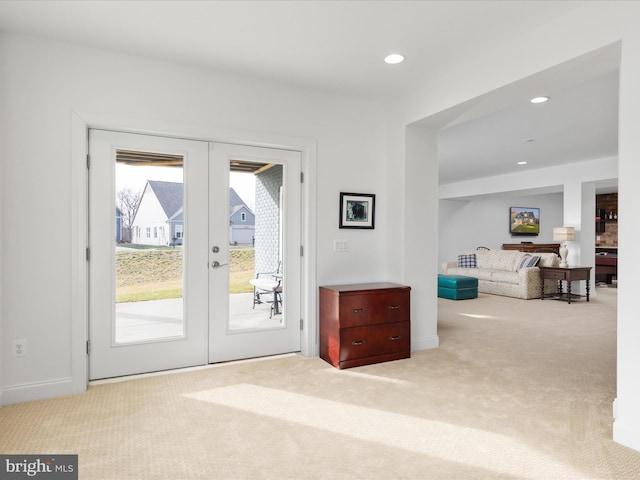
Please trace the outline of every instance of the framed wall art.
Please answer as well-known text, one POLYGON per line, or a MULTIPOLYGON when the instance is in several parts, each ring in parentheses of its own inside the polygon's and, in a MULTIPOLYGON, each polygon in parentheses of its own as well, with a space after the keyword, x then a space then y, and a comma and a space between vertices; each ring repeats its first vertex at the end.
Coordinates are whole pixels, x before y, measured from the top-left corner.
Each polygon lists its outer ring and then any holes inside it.
POLYGON ((375 194, 349 193, 340 192, 340 215, 339 228, 374 229, 375 225, 375 194))
POLYGON ((537 236, 540 232, 540 209, 536 207, 510 207, 509 212, 509 233, 513 236, 537 236))

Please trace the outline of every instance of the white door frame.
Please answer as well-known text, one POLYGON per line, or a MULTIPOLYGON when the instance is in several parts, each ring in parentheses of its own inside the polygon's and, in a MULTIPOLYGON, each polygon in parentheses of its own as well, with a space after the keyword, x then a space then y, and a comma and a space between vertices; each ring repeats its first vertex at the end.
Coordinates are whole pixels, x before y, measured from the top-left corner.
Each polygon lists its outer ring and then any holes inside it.
POLYGON ((91 246, 91 262, 89 266, 89 336, 91 340, 90 378, 97 379, 190 366, 207 364, 207 332, 208 270, 206 266, 208 259, 208 226, 202 218, 208 219, 207 199, 209 188, 207 177, 209 162, 209 142, 91 129, 89 142, 91 165, 89 176, 89 242, 91 246), (181 322, 182 330, 160 338, 146 338, 142 341, 118 342, 118 306, 116 302, 116 283, 115 224, 111 220, 115 214, 115 198, 117 173, 115 149, 121 148, 182 155, 184 165, 181 170, 183 193, 183 221, 187 232, 183 244, 182 283, 184 287, 175 319, 181 322))
POLYGON ((318 343, 316 257, 316 153, 317 145, 314 139, 273 135, 252 132, 214 128, 203 126, 187 126, 183 124, 109 117, 98 115, 72 112, 71 119, 71 227, 71 373, 72 393, 85 392, 88 382, 88 357, 87 352, 88 330, 88 268, 86 259, 88 243, 88 172, 87 167, 88 145, 88 130, 92 128, 161 136, 285 149, 300 151, 302 160, 301 169, 305 179, 302 188, 302 240, 304 251, 302 262, 302 280, 301 299, 303 318, 303 327, 301 331, 301 354, 308 356, 318 356, 318 343))

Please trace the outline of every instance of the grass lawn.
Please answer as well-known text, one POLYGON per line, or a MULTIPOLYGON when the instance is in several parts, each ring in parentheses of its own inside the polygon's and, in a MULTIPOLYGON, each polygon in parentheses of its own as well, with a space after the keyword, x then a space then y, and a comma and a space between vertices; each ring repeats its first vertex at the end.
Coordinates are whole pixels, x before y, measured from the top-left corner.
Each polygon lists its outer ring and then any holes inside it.
MULTIPOLYGON (((140 249, 116 251, 116 302, 126 302, 178 298, 182 296, 182 267, 183 251, 181 247, 175 248, 168 247, 157 249, 140 249)), ((249 281, 254 275, 254 248, 236 248, 232 247, 230 251, 230 293, 243 293, 252 291, 249 281)))

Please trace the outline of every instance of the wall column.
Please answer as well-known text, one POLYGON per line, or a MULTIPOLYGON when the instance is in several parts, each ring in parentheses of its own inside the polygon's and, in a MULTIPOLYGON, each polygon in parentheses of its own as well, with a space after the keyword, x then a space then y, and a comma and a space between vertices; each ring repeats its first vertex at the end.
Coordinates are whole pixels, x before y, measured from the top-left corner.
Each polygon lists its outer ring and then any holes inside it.
POLYGON ((412 340, 412 351, 438 347, 439 342, 437 331, 438 215, 438 179, 437 132, 431 129, 412 127, 407 127, 405 133, 406 159, 405 168, 404 260, 404 282, 412 287, 411 300, 412 340))
MULTIPOLYGON (((595 209, 595 184, 588 182, 569 182, 564 185, 564 196, 563 205, 564 217, 563 226, 575 227, 575 240, 568 243, 569 253, 567 259, 569 266, 595 267, 595 225, 594 221, 595 209)), ((586 282, 578 282, 572 286, 572 290, 584 295, 586 291, 586 282)), ((595 293, 595 270, 591 271, 591 293, 595 293)))
POLYGON ((564 199, 563 210, 564 214, 563 225, 557 225, 557 227, 561 226, 574 227, 576 232, 574 241, 568 242, 569 253, 567 259, 569 266, 582 266, 581 261, 581 247, 582 201, 582 184, 578 182, 571 182, 564 185, 564 199))
POLYGON ((579 238, 577 240, 580 246, 580 255, 579 266, 592 266, 591 277, 591 293, 596 295, 595 286, 595 215, 596 193, 595 184, 590 182, 581 184, 581 226, 579 238))
POLYGON ((640 32, 633 28, 623 40, 620 75, 619 124, 619 158, 618 163, 619 193, 618 252, 622 260, 618 266, 618 331, 617 396, 614 407, 613 439, 617 442, 640 451, 640 377, 637 372, 637 367, 640 363, 640 324, 638 317, 637 267, 640 263, 640 249, 636 246, 640 235, 640 223, 634 220, 635 209, 640 202, 640 190, 637 185, 637 180, 640 176, 640 164, 637 160, 640 155, 640 91, 640 32))

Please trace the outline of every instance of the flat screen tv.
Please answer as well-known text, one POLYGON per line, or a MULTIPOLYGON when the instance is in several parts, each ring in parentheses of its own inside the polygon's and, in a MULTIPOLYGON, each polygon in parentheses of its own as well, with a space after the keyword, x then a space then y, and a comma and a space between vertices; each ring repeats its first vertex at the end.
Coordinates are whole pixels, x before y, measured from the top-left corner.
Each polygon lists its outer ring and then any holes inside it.
POLYGON ((509 231, 512 236, 537 236, 540 232, 540 209, 531 207, 510 207, 509 212, 509 231))

